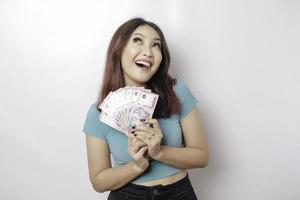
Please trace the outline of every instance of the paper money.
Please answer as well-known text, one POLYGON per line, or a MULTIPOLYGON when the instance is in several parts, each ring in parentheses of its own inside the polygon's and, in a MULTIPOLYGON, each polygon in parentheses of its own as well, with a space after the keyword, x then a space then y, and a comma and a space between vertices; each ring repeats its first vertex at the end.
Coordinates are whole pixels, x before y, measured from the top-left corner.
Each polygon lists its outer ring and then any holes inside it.
POLYGON ((101 113, 99 117, 99 120, 105 123, 123 133, 128 135, 132 129, 133 126, 136 126, 141 123, 140 119, 152 118, 153 113, 155 109, 158 99, 159 95, 151 92, 151 90, 140 87, 131 87, 127 86, 119 89, 116 91, 112 92, 111 91, 103 101, 99 107, 101 109, 101 113))

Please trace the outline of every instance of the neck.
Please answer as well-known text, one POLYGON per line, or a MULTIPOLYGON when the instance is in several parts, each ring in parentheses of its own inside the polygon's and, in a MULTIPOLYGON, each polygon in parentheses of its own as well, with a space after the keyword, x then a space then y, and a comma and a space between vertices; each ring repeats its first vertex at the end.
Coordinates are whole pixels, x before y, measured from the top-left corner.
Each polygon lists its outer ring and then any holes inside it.
POLYGON ((146 88, 146 84, 144 83, 139 83, 131 81, 125 81, 125 85, 127 86, 131 86, 142 87, 146 88))

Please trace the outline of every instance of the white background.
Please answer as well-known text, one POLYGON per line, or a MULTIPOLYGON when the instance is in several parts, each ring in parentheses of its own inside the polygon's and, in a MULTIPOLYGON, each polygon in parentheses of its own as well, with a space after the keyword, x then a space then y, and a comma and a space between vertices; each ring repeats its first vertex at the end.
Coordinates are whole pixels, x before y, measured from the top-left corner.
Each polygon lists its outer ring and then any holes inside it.
POLYGON ((100 86, 107 47, 113 33, 122 23, 135 16, 143 17, 158 24, 165 34, 172 56, 171 66, 173 75, 186 83, 199 101, 199 107, 210 149, 210 162, 206 168, 189 170, 190 177, 198 198, 202 200, 296 200, 300 198, 299 186, 300 114, 299 107, 300 97, 299 62, 300 44, 300 2, 296 0, 194 0, 166 0, 162 1, 130 0, 88 1, 54 0, 50 1, 34 0, 0 0, 0 7, 0 150, 0 199, 7 200, 27 199, 32 200, 87 200, 106 199, 108 193, 98 193, 93 190, 88 178, 87 158, 83 125, 88 108, 96 100, 100 86))

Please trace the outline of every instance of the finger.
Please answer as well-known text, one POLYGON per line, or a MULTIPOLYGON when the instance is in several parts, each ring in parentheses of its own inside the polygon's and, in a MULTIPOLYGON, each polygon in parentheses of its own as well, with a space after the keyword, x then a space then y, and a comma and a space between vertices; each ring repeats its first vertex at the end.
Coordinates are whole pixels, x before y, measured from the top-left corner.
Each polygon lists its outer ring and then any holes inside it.
POLYGON ((132 152, 136 153, 143 144, 143 142, 139 139, 133 136, 134 135, 129 135, 128 138, 128 150, 129 148, 132 152))
POLYGON ((136 134, 131 133, 131 134, 128 135, 128 142, 131 146, 136 145, 141 146, 145 144, 143 141, 135 137, 136 134))
POLYGON ((145 143, 141 143, 141 144, 128 147, 131 151, 132 152, 135 154, 136 153, 143 147, 147 146, 147 144, 145 143))
POLYGON ((141 147, 142 146, 130 146, 129 148, 131 151, 132 152, 135 154, 138 152, 141 147))
POLYGON ((137 131, 135 132, 135 136, 137 139, 141 139, 140 138, 136 136, 142 136, 146 138, 150 138, 150 139, 155 137, 155 133, 153 132, 141 131, 137 131))
POLYGON ((132 143, 133 143, 133 141, 135 137, 132 135, 128 135, 128 145, 132 143))
POLYGON ((136 156, 140 158, 144 156, 144 154, 148 149, 148 147, 147 146, 143 146, 136 154, 136 156))
POLYGON ((140 139, 135 136, 134 135, 135 138, 135 142, 131 145, 140 147, 145 145, 145 143, 140 139))
POLYGON ((156 145, 161 143, 162 135, 159 135, 155 136, 157 135, 152 136, 140 134, 136 134, 136 136, 135 137, 141 140, 149 146, 147 147, 152 147, 156 145))
POLYGON ((151 140, 152 138, 148 136, 142 135, 137 135, 136 137, 140 139, 148 145, 152 144, 151 143, 151 140))
POLYGON ((138 125, 138 127, 137 125, 133 131, 141 130, 142 131, 146 131, 151 133, 153 130, 154 129, 148 126, 150 124, 146 124, 142 123, 138 125))
POLYGON ((134 135, 142 135, 153 138, 153 137, 157 137, 157 136, 161 137, 162 135, 162 133, 160 129, 157 130, 147 127, 140 125, 142 126, 138 126, 134 132, 134 135))
POLYGON ((159 124, 158 120, 157 119, 147 118, 149 119, 144 119, 146 120, 142 123, 150 125, 151 123, 154 129, 155 127, 156 129, 160 127, 159 124))
POLYGON ((140 143, 141 142, 143 142, 139 140, 132 134, 128 136, 128 144, 131 146, 133 146, 140 143))
POLYGON ((140 146, 144 144, 144 142, 134 136, 134 134, 130 134, 128 137, 128 141, 129 139, 128 143, 133 146, 133 145, 137 145, 140 146))

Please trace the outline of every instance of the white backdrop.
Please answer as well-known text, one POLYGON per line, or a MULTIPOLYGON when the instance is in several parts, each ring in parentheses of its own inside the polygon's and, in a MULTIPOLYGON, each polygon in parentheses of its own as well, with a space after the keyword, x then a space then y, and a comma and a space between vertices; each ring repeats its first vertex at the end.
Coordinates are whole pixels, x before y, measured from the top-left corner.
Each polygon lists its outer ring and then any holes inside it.
POLYGON ((166 0, 162 1, 130 0, 85 1, 57 0, 0 0, 0 121, 0 199, 7 200, 27 199, 32 200, 87 200, 106 199, 108 193, 98 193, 93 190, 88 178, 88 172, 85 139, 82 129, 87 110, 96 99, 98 90, 100 86, 107 47, 113 33, 119 25, 135 15, 159 24, 165 34, 172 56, 172 74, 186 83, 200 102, 198 106, 204 125, 210 151, 210 162, 206 168, 189 170, 191 180, 199 200, 283 200, 296 200, 300 198, 300 174, 298 170, 300 163, 299 151, 300 147, 300 111, 299 107, 300 97, 299 62, 300 44, 300 2, 296 0, 199 0, 166 0))

